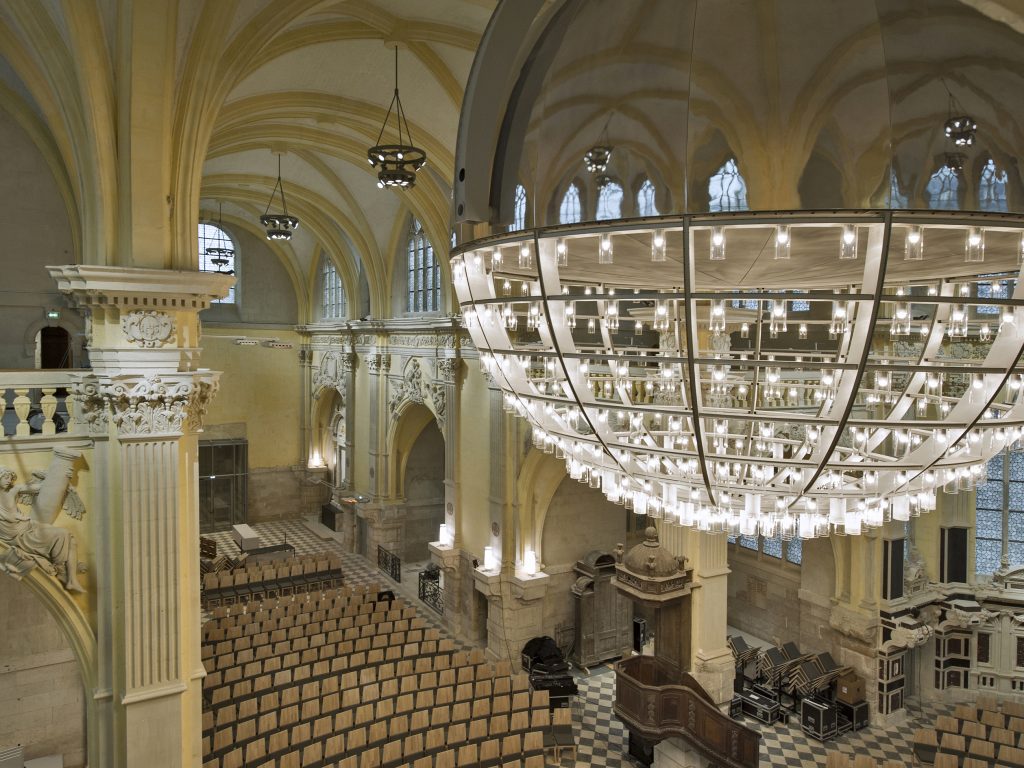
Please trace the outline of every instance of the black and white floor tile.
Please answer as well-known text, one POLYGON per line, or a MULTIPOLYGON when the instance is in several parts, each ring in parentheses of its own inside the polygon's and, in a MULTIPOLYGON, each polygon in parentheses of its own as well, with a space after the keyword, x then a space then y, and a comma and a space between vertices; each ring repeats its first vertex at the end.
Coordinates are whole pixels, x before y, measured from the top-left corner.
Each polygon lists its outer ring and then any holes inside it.
MULTIPOLYGON (((908 709, 907 722, 885 728, 874 727, 846 734, 824 744, 802 733, 796 715, 791 715, 788 722, 768 726, 747 718, 744 723, 762 734, 760 765, 786 768, 801 768, 814 765, 825 766, 827 752, 838 751, 852 758, 864 753, 878 760, 895 760, 912 764, 912 735, 915 728, 932 727, 938 714, 951 714, 952 706, 926 706, 908 709)), ((626 754, 628 738, 626 729, 613 713, 615 678, 611 667, 602 666, 585 673, 581 670, 576 672, 579 695, 573 705, 574 727, 577 737, 577 759, 565 756, 560 766, 598 766, 604 768, 623 768, 635 765, 626 754)), ((267 544, 290 542, 300 555, 329 550, 341 555, 346 579, 351 583, 375 583, 387 586, 414 604, 419 602, 416 593, 417 575, 427 563, 403 563, 401 584, 394 582, 361 556, 344 552, 329 530, 317 522, 292 520, 251 525, 267 544)), ((207 535, 217 541, 220 553, 233 556, 239 553, 228 531, 207 535)), ((436 613, 422 604, 419 613, 431 624, 444 631, 436 613)), ((455 639, 458 647, 469 647, 455 639)))

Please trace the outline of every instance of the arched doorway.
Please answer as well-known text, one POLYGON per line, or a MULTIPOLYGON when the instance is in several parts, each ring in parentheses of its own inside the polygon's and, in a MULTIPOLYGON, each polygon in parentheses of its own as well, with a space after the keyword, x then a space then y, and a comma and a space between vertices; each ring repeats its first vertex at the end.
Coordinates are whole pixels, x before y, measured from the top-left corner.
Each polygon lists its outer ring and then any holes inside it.
POLYGON ((73 353, 70 333, 65 329, 59 326, 43 326, 36 335, 36 368, 44 370, 73 368, 73 353))
POLYGON ((444 506, 445 498, 445 450, 444 437, 432 417, 422 428, 412 445, 405 460, 401 480, 402 495, 405 499, 405 532, 402 559, 406 562, 421 562, 429 559, 428 542, 436 540, 440 526, 445 520, 444 506))

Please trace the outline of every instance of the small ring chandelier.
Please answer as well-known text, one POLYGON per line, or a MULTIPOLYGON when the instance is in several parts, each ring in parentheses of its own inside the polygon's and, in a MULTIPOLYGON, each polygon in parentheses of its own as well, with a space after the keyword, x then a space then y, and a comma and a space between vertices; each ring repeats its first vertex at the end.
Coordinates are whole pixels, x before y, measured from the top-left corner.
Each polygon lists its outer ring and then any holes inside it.
POLYGON ((217 273, 233 275, 234 271, 232 264, 235 253, 234 249, 230 247, 231 243, 225 237, 222 218, 222 202, 219 201, 217 231, 215 245, 205 249, 205 255, 209 257, 210 263, 217 267, 217 273))
POLYGON ((295 217, 288 214, 284 190, 281 175, 281 157, 278 153, 278 172, 277 179, 265 212, 260 218, 260 223, 266 230, 267 240, 291 240, 292 232, 299 227, 299 220, 295 217), (270 212, 275 194, 280 191, 282 214, 275 214, 270 212))
POLYGON ((408 189, 415 186, 417 172, 425 165, 427 157, 425 151, 413 145, 411 134, 403 106, 400 99, 398 84, 398 47, 396 43, 395 50, 395 86, 393 98, 377 139, 377 144, 367 151, 368 161, 378 172, 378 188, 393 187, 408 189), (393 110, 395 114, 398 133, 398 144, 380 144, 393 110))

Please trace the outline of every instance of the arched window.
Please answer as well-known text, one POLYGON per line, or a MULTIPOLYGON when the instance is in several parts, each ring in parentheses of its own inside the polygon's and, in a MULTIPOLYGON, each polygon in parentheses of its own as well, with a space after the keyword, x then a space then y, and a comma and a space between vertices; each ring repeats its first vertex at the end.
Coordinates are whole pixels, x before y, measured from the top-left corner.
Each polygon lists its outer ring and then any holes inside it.
POLYGON ((604 220, 619 219, 622 215, 621 211, 623 196, 623 189, 621 185, 613 181, 607 180, 600 188, 597 201, 596 216, 596 220, 604 220))
POLYGON ((522 184, 517 184, 515 191, 513 217, 513 221, 509 228, 509 231, 516 231, 525 229, 526 225, 527 197, 526 191, 522 184))
MULTIPOLYGON (((198 228, 198 241, 199 267, 200 271, 236 275, 235 252, 235 247, 231 237, 222 229, 213 223, 199 223, 198 228)), ((213 303, 235 303, 235 286, 233 285, 224 299, 215 299, 213 303)))
POLYGON ((747 197, 747 187, 734 159, 729 159, 709 180, 709 212, 715 212, 748 210, 747 197))
POLYGON ((322 255, 320 267, 321 295, 321 319, 340 319, 345 317, 347 308, 344 287, 333 260, 326 255, 322 255))
POLYGON ((660 215, 655 203, 655 188, 650 179, 646 179, 638 190, 637 197, 637 211, 638 215, 643 217, 660 215))
POLYGON ((580 193, 579 189, 575 183, 571 183, 566 191, 561 203, 559 213, 559 221, 563 224, 577 223, 581 221, 582 215, 580 193))
POLYGON ((1004 169, 998 169, 994 161, 991 157, 985 165, 980 176, 978 191, 979 207, 981 211, 1008 212, 1007 191, 1008 175, 1004 169))
POLYGON ((419 221, 414 219, 411 226, 407 245, 408 267, 408 289, 407 312, 434 312, 440 309, 440 270, 431 244, 424 232, 419 221))
POLYGON ((926 188, 930 208, 938 210, 957 210, 959 206, 959 178, 957 172, 947 165, 943 165, 930 178, 926 188))

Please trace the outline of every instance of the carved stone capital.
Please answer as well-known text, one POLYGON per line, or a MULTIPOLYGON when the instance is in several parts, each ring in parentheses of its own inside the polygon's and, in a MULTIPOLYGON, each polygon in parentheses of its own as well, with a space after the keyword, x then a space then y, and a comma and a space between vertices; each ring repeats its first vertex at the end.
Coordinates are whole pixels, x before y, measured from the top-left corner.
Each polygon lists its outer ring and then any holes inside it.
POLYGON ((136 310, 121 316, 121 327, 127 340, 134 345, 143 348, 153 348, 160 347, 173 342, 175 334, 174 321, 166 312, 148 310, 150 311, 136 310))
POLYGON ((79 387, 80 420, 91 433, 106 432, 108 421, 114 424, 120 437, 172 435, 201 430, 209 402, 219 389, 219 374, 211 372, 163 375, 137 376, 132 375, 86 380, 79 387))
POLYGON ((386 374, 390 369, 391 358, 389 354, 379 353, 371 353, 366 356, 366 360, 368 371, 373 375, 386 374))
POLYGON ((440 358, 435 361, 436 378, 441 381, 449 383, 456 383, 458 375, 462 365, 462 360, 459 358, 440 358))

